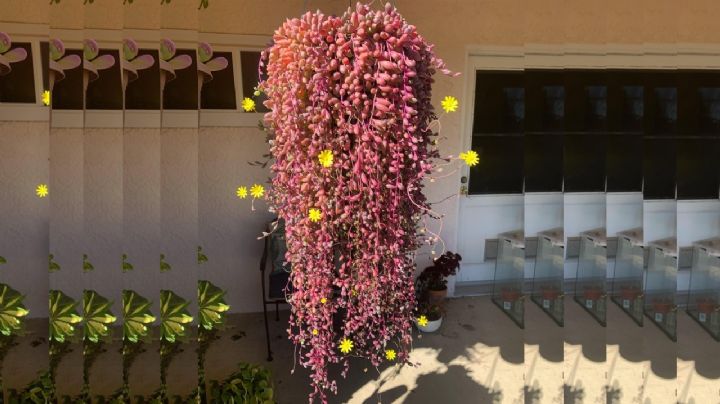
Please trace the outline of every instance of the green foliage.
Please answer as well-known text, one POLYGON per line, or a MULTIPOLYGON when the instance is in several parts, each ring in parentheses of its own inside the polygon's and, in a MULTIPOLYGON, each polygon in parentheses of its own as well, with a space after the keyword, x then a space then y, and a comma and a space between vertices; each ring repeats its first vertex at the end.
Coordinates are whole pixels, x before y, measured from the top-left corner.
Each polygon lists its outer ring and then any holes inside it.
POLYGON ((164 254, 160 254, 160 271, 162 272, 166 272, 171 270, 172 268, 170 264, 165 261, 165 256, 164 254))
POLYGON ((230 306, 225 303, 224 297, 226 292, 206 280, 200 280, 198 283, 198 297, 199 325, 206 330, 211 330, 224 323, 224 313, 228 311, 230 306))
POLYGON ((6 264, 7 262, 7 260, 2 256, 0 256, 0 264, 6 264))
POLYGON ((202 253, 202 248, 203 247, 199 246, 197 248, 197 261, 198 265, 199 265, 208 261, 208 259, 206 255, 202 253))
POLYGON ((83 271, 85 272, 89 272, 94 270, 94 266, 89 262, 87 254, 83 254, 83 271))
POLYGON ((47 371, 42 373, 39 377, 30 382, 25 388, 20 391, 13 389, 8 390, 6 395, 8 404, 32 403, 37 404, 53 403, 54 389, 54 384, 52 380, 50 372, 47 371))
POLYGON ((79 303, 58 290, 50 290, 50 297, 49 318, 50 324, 50 339, 63 344, 66 340, 75 335, 75 326, 82 321, 82 317, 78 315, 76 308, 79 303))
POLYGON ((29 313, 23 304, 24 296, 17 291, 5 284, 0 284, 0 333, 4 336, 17 335, 22 329, 22 319, 29 313))
POLYGON ((274 393, 270 371, 262 366, 245 363, 241 363, 238 370, 222 381, 212 381, 210 391, 211 396, 210 403, 267 404, 274 404, 274 393))
POLYGON ((173 343, 179 338, 185 337, 186 325, 192 322, 193 318, 187 309, 190 303, 173 292, 169 290, 161 290, 161 340, 173 343))
POLYGON ((108 326, 118 320, 111 311, 113 303, 93 290, 84 290, 83 296, 84 340, 97 343, 103 338, 107 337, 110 333, 108 326))
POLYGON ((152 314, 150 310, 152 303, 147 299, 143 297, 131 290, 123 290, 123 340, 132 343, 136 343, 147 336, 149 331, 147 325, 153 323, 156 319, 152 314))
POLYGON ((60 270, 61 270, 61 268, 59 264, 54 261, 54 256, 53 254, 49 254, 49 272, 56 272, 60 270))
POLYGON ((122 270, 123 272, 127 272, 132 270, 134 269, 133 265, 128 262, 127 260, 127 256, 126 254, 122 254, 122 270))

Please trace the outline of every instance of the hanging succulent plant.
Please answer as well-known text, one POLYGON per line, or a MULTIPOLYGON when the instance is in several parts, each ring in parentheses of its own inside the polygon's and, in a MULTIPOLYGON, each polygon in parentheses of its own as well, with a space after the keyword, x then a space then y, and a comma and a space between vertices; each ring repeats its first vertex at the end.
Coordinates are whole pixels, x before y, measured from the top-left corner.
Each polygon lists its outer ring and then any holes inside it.
MULTIPOLYGON (((398 363, 408 363, 411 340, 411 327, 415 305, 414 280, 414 252, 429 236, 417 234, 418 220, 431 210, 421 189, 434 167, 433 159, 439 157, 430 123, 437 119, 431 103, 432 78, 436 70, 450 75, 443 62, 434 55, 433 48, 389 3, 380 11, 361 4, 340 17, 311 13, 286 21, 274 34, 273 45, 264 51, 260 67, 267 65, 267 75, 258 88, 267 95, 265 122, 272 134, 271 152, 274 157, 272 187, 266 198, 275 212, 286 222, 287 260, 291 267, 291 311, 289 335, 297 347, 299 362, 312 370, 312 396, 326 402, 326 390, 336 391, 335 381, 328 378, 327 364, 342 362, 347 373, 349 356, 366 357, 376 366, 390 357, 398 363)), ((454 111, 458 106, 454 103, 446 109, 454 111)))

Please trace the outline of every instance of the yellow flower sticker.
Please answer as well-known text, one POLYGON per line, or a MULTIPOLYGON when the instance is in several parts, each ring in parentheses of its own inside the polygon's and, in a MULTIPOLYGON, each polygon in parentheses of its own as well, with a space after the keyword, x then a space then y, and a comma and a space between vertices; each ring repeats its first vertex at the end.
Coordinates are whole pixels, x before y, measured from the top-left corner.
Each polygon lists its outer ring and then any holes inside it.
POLYGON ((320 301, 321 303, 322 304, 326 304, 327 302, 327 298, 323 297, 323 299, 322 297, 320 301))
POLYGON ((263 186, 259 184, 255 184, 250 188, 250 193, 253 198, 259 198, 263 197, 265 191, 263 186))
POLYGON ((312 335, 318 335, 319 331, 317 329, 313 329, 312 331, 312 335))
POLYGON ((387 360, 392 361, 396 359, 396 353, 394 349, 389 349, 385 350, 385 356, 387 360))
POLYGON ((36 188, 35 192, 38 197, 42 198, 46 197, 49 193, 48 185, 44 184, 39 184, 36 188))
POLYGON ((247 187, 243 186, 239 187, 238 186, 236 193, 237 197, 241 199, 245 199, 248 195, 248 192, 247 187))
POLYGON ((447 96, 441 101, 441 105, 443 109, 446 113, 454 112, 458 109, 459 103, 457 99, 455 97, 451 96, 447 96))
POLYGON ((51 96, 50 91, 46 90, 42 93, 42 101, 45 106, 47 106, 50 104, 51 96))
POLYGON ((428 318, 424 315, 422 315, 418 318, 417 319, 417 323, 418 325, 423 327, 427 326, 428 322, 428 318))
POLYGON ((309 211, 309 219, 313 222, 318 222, 322 217, 322 213, 319 209, 315 208, 311 208, 309 211))
POLYGON ((344 354, 347 354, 351 352, 354 346, 354 343, 350 340, 346 338, 343 338, 339 346, 340 351, 344 354))
POLYGON ((255 101, 250 98, 247 97, 243 99, 242 103, 242 107, 246 112, 250 112, 255 111, 256 105, 255 106, 255 101))
POLYGON ((331 167, 333 163, 334 157, 331 150, 326 149, 319 153, 318 158, 319 162, 322 166, 326 168, 331 167))
POLYGON ((473 150, 468 150, 470 151, 460 153, 459 158, 464 161, 467 165, 471 167, 477 165, 479 162, 479 157, 478 153, 473 150))

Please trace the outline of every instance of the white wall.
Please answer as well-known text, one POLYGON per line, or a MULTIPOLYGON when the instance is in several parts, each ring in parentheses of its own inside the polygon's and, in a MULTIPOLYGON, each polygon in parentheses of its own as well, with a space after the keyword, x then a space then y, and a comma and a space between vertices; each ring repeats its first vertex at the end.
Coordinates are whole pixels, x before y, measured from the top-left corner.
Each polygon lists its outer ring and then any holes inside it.
MULTIPOLYGON (((576 237, 582 232, 606 226, 606 193, 564 193, 564 217, 565 243, 566 247, 568 237, 576 237)), ((578 262, 577 257, 573 259, 566 259, 564 268, 565 270, 565 279, 576 279, 578 262)))

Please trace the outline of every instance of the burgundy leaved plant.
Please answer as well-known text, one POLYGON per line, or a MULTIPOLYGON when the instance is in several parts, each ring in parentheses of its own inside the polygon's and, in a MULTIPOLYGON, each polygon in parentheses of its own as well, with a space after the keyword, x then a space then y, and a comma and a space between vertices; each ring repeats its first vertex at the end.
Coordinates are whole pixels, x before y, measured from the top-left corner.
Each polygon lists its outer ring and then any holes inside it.
POLYGON ((287 250, 286 259, 291 266, 292 291, 288 297, 291 308, 289 332, 302 365, 312 370, 313 400, 327 401, 327 390, 336 392, 336 383, 328 376, 328 364, 343 363, 345 376, 351 356, 367 358, 375 366, 386 360, 385 349, 397 350, 397 363, 408 363, 414 306, 414 251, 430 238, 418 232, 418 221, 430 208, 422 191, 424 178, 433 170, 433 159, 439 157, 429 124, 436 119, 431 102, 432 77, 436 70, 449 74, 442 61, 436 57, 430 44, 389 4, 381 11, 360 3, 342 16, 326 16, 318 11, 287 21, 274 33, 272 45, 264 51, 261 65, 267 68, 259 87, 267 95, 265 125, 272 134, 272 188, 266 196, 273 210, 285 221, 287 250), (342 339, 352 340, 353 347, 346 355, 337 348, 342 339), (318 157, 329 150, 333 161, 322 165, 318 157))

